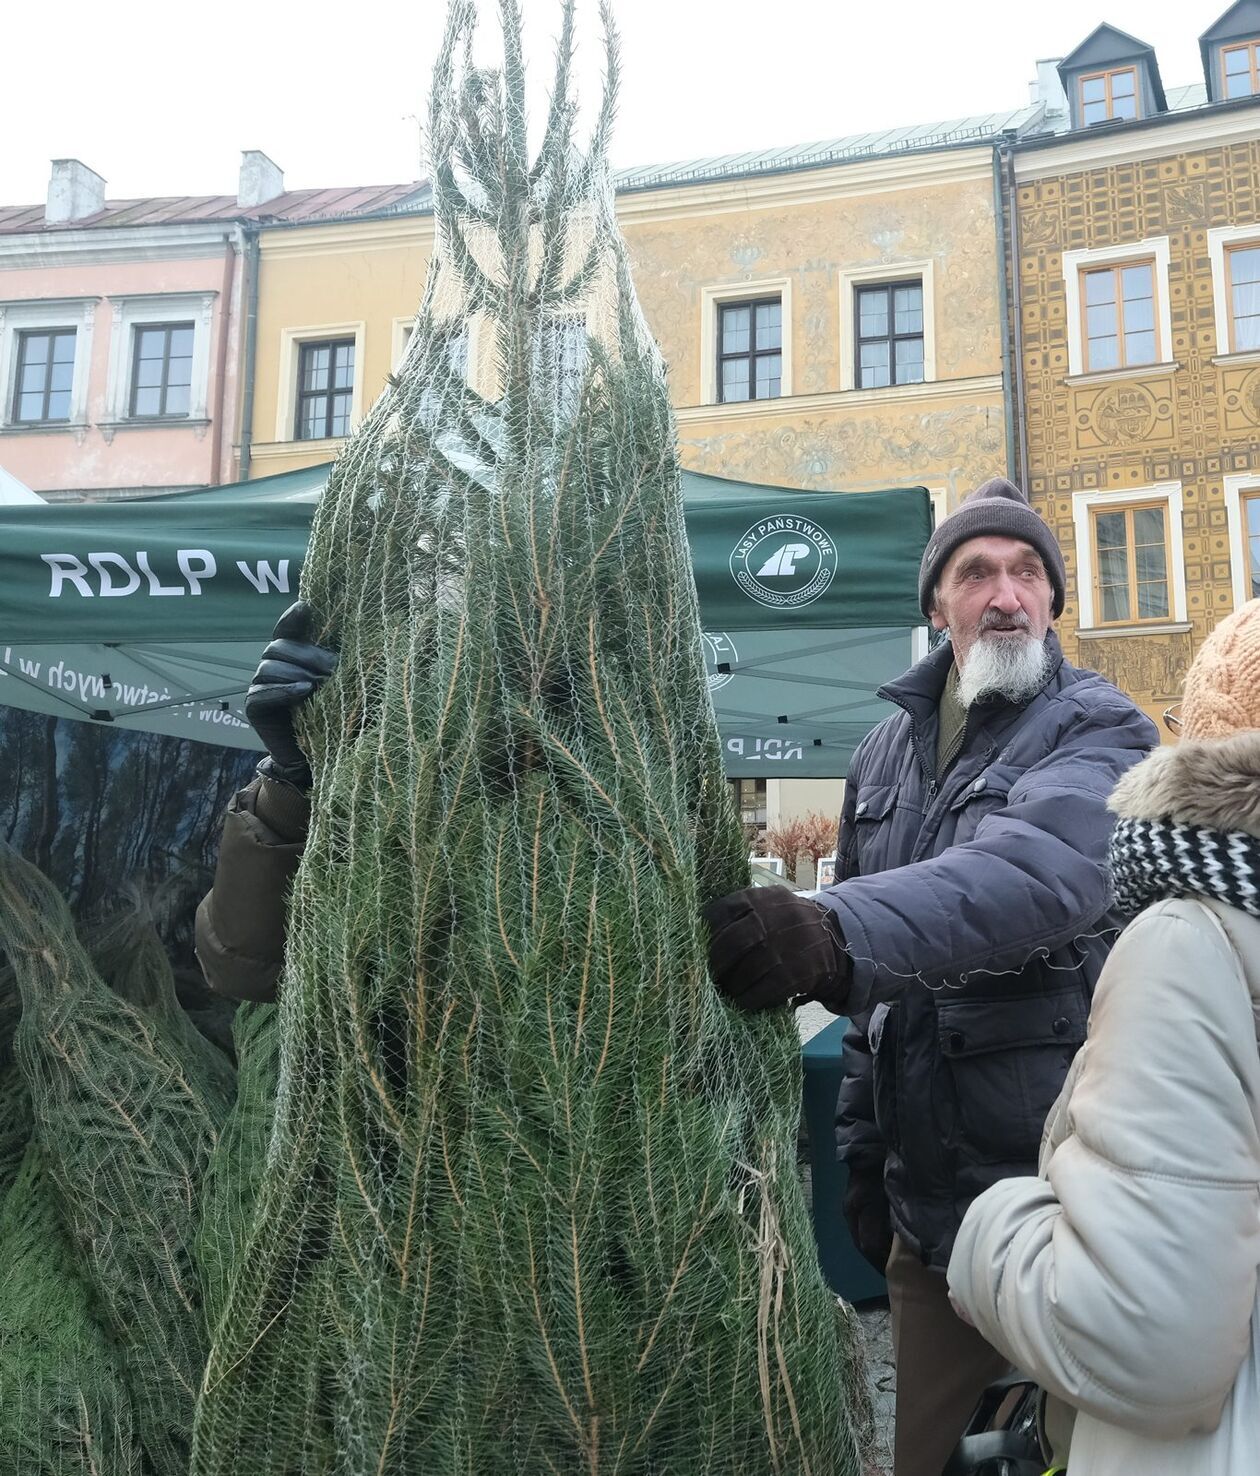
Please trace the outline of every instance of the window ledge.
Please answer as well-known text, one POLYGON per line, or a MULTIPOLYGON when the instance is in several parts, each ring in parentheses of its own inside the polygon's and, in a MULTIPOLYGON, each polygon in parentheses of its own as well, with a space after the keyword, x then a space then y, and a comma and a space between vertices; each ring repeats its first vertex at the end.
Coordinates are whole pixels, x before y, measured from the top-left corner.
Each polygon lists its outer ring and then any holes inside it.
POLYGON ((56 421, 54 422, 13 422, 0 425, 0 435, 16 436, 21 435, 42 435, 64 433, 82 432, 89 428, 87 421, 56 421))
POLYGON ((1226 367, 1260 364, 1260 350, 1250 350, 1252 351, 1233 352, 1216 356, 1210 361, 1215 365, 1226 367))
POLYGON ((211 423, 209 419, 204 417, 172 416, 156 416, 154 417, 133 417, 116 420, 102 420, 95 423, 99 429, 110 432, 127 429, 144 429, 182 427, 206 427, 211 423))
MULTIPOLYGON (((1120 380, 1133 380, 1173 373, 1181 367, 1179 361, 1167 362, 1136 366, 1126 366, 1120 368, 1065 376, 1064 383, 1070 386, 1097 384, 1120 380)), ((1259 355, 1256 362, 1260 362, 1259 355)))
POLYGON ((1164 623, 1118 625, 1081 629, 1076 632, 1078 639, 1085 640, 1118 637, 1126 637, 1152 635, 1184 634, 1192 630, 1191 622, 1166 622, 1164 623))
POLYGON ((797 414, 815 410, 844 409, 861 405, 955 398, 964 395, 1000 395, 1002 386, 1001 375, 955 379, 933 379, 907 385, 888 386, 875 389, 845 389, 746 401, 713 402, 676 408, 676 418, 682 423, 726 417, 797 414))
POLYGON ((338 456, 349 438, 313 440, 291 440, 251 443, 249 452, 251 463, 288 462, 294 465, 299 463, 313 465, 322 462, 330 462, 338 456))
POLYGON ((291 453, 296 450, 307 451, 327 450, 333 454, 345 444, 350 436, 327 438, 293 438, 288 440, 265 443, 254 443, 250 450, 253 455, 266 454, 278 455, 291 453))

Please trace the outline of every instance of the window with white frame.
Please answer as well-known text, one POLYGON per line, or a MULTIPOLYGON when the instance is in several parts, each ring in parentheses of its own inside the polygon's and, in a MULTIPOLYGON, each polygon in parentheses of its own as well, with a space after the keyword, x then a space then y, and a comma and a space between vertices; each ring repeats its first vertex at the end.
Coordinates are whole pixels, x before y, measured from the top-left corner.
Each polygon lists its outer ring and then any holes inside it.
POLYGON ((1079 97, 1082 123, 1087 126, 1119 119, 1136 119, 1139 115, 1136 70, 1132 65, 1084 75, 1079 80, 1079 97))
POLYGON ((210 356, 215 291, 192 294, 145 294, 111 299, 112 317, 109 364, 104 425, 139 424, 156 420, 204 422, 208 413, 210 356))
POLYGON ((1096 621, 1101 625, 1166 621, 1170 614, 1169 566, 1170 562, 1167 505, 1159 502, 1091 510, 1096 621))
POLYGON ((1226 99, 1250 96, 1260 92, 1260 40, 1252 39, 1225 45, 1221 50, 1222 95, 1226 99))
POLYGON ((1067 312, 1069 375, 1122 372, 1166 363, 1172 342, 1169 284, 1170 247, 1167 237, 1096 249, 1062 253, 1067 312))
POLYGON ((0 303, 0 423, 8 428, 62 430, 86 425, 88 374, 97 298, 89 298, 0 303))
POLYGON ((1080 624, 1082 629, 1158 627, 1185 620, 1186 597, 1181 519, 1182 493, 1179 482, 1130 491, 1075 493, 1074 508, 1079 578, 1080 624))
POLYGON ((1084 321, 1084 369, 1089 372, 1152 364, 1159 361, 1159 345, 1156 320, 1155 265, 1148 260, 1083 268, 1081 272, 1084 321))
POLYGON ((779 278, 705 287, 701 289, 700 396, 702 403, 743 407, 792 396, 792 283, 790 278, 779 278))
POLYGON ((1260 487, 1249 489, 1241 499, 1244 585, 1248 599, 1260 598, 1260 487))
POLYGON ((1238 607, 1253 598, 1260 598, 1260 474, 1228 474, 1223 478, 1229 534, 1234 602, 1238 607))
POLYGON ((720 403, 780 398, 782 390, 783 336, 783 307, 781 298, 777 296, 752 301, 718 304, 718 396, 720 403))
POLYGON ((337 440, 351 434, 361 420, 365 324, 358 322, 317 324, 286 328, 281 331, 274 440, 278 442, 337 440))
POLYGON ((840 329, 840 377, 842 390, 893 391, 902 386, 911 394, 915 385, 936 380, 934 317, 935 261, 922 259, 842 268, 839 273, 840 329))
POLYGON ((1207 233, 1208 252, 1212 275, 1217 354, 1260 353, 1260 221, 1231 226, 1210 228, 1207 233))
POLYGON ((355 343, 353 338, 301 343, 299 347, 298 381, 296 405, 295 439, 302 440, 335 438, 349 435, 355 377, 355 343))
POLYGON ((69 422, 77 332, 74 328, 58 329, 31 329, 20 331, 17 336, 17 358, 12 419, 15 424, 43 424, 69 422))
POLYGON ((854 386, 861 389, 924 382, 924 300, 922 280, 910 280, 860 285, 855 289, 856 357, 854 372, 854 386))
POLYGON ((130 402, 129 415, 135 418, 186 418, 189 413, 195 326, 187 323, 138 325, 134 329, 130 402))

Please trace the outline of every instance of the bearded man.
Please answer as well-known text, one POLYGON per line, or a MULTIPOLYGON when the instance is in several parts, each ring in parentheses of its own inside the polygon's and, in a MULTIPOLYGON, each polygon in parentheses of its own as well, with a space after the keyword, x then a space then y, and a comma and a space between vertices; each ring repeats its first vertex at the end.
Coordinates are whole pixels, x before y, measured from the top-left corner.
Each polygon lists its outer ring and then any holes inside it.
POLYGON ((1051 627, 1065 604, 1065 567, 1054 536, 1015 485, 999 477, 980 486, 934 533, 921 564, 922 612, 948 639, 879 695, 899 708, 865 739, 850 764, 838 846, 837 884, 810 899, 781 889, 749 888, 706 908, 714 982, 733 1002, 752 1010, 813 998, 850 1017, 836 1139, 850 1176, 845 1215, 861 1251, 888 1275, 896 1369, 895 1476, 938 1476, 985 1385, 1005 1370, 1003 1358, 951 1310, 944 1275, 957 1229, 971 1200, 1004 1176, 1034 1174, 1043 1122, 1083 1039, 1093 988, 1118 927, 1105 860, 1112 823, 1105 804, 1119 777, 1158 741, 1153 724, 1111 682, 1067 664, 1051 627))

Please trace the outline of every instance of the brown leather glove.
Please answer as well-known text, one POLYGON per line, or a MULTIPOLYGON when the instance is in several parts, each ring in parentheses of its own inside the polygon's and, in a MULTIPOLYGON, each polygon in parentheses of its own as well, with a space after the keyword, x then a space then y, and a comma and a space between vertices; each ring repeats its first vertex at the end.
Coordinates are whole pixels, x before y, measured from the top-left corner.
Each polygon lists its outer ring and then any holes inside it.
POLYGON ((843 1211, 853 1242, 862 1255, 880 1274, 884 1274, 892 1246, 892 1233, 889 1207, 884 1187, 884 1163, 880 1162, 870 1164, 850 1164, 848 1181, 843 1204, 843 1211))
POLYGON ((740 1008, 752 1011, 815 1000, 838 1011, 849 988, 850 969, 840 930, 831 910, 784 887, 750 887, 715 900, 701 911, 710 929, 709 963, 711 975, 718 990, 740 1008))

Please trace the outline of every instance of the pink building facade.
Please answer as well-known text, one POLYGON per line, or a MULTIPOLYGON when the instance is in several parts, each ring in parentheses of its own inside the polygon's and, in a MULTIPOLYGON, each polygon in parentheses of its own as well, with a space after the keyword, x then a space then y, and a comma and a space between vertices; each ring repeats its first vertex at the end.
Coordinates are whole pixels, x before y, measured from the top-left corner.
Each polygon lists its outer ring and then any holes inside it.
POLYGON ((248 376, 252 230, 257 222, 363 213, 394 207, 416 190, 416 184, 374 190, 285 192, 280 171, 266 156, 251 150, 243 156, 238 195, 106 202, 104 180, 77 160, 55 161, 45 206, 0 208, 0 468, 49 500, 92 500, 149 495, 235 480, 243 382, 248 376))

